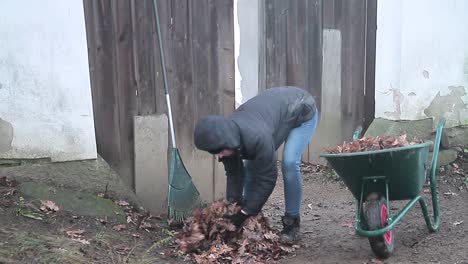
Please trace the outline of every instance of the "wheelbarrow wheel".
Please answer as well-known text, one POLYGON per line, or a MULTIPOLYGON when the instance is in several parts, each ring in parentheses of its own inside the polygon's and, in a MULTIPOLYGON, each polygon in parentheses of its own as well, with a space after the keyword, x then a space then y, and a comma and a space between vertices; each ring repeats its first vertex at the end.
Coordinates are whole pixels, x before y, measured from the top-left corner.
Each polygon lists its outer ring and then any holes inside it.
MULTIPOLYGON (((387 220, 388 216, 386 200, 382 195, 374 193, 370 193, 367 198, 365 205, 365 214, 366 222, 368 230, 377 230, 383 228, 388 224, 387 220)), ((384 259, 389 257, 393 253, 394 247, 394 234, 393 229, 381 236, 372 237, 368 237, 372 250, 377 257, 384 259)))

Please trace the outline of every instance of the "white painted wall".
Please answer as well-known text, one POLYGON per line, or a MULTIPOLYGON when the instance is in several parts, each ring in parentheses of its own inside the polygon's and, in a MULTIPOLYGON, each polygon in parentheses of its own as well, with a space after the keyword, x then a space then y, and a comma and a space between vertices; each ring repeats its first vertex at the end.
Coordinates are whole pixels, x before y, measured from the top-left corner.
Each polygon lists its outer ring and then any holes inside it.
POLYGON ((378 0, 377 31, 376 78, 376 116, 395 120, 402 119, 417 119, 431 117, 439 118, 443 116, 448 119, 448 125, 468 124, 468 110, 462 105, 468 103, 468 98, 465 92, 468 88, 468 29, 467 25, 468 1, 462 0, 441 1, 437 0, 414 0, 410 1, 396 0, 378 0))
POLYGON ((55 161, 97 158, 96 148, 87 52, 87 48, 83 4, 83 0, 47 0, 37 1, 15 0, 2 0, 0 6, 0 118, 13 126, 13 140, 8 151, 0 153, 0 158, 31 158, 50 157, 55 161))
POLYGON ((236 107, 258 94, 259 56, 259 10, 260 0, 234 0, 234 29, 235 63, 235 97, 236 107))

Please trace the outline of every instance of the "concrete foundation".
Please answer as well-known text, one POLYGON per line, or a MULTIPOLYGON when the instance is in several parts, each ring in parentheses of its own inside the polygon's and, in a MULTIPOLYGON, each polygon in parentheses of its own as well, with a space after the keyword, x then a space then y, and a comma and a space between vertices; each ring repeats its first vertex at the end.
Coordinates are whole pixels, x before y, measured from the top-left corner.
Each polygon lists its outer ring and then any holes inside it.
POLYGON ((134 120, 135 164, 135 190, 137 196, 145 208, 154 212, 161 213, 166 212, 167 208, 168 172, 168 162, 167 158, 168 144, 168 120, 166 115, 151 115, 149 116, 136 116, 134 120))

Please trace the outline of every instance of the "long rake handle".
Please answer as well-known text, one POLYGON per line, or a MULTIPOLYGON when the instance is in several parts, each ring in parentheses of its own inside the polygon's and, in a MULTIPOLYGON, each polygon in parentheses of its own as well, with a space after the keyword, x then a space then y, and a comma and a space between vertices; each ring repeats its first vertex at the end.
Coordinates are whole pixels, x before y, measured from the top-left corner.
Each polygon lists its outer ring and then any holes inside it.
POLYGON ((160 53, 160 57, 162 68, 165 92, 167 106, 168 110, 170 129, 171 133, 172 145, 173 148, 176 148, 176 142, 174 126, 171 106, 169 93, 168 91, 168 87, 166 73, 166 69, 163 48, 162 39, 159 20, 158 9, 157 0, 154 0, 154 11, 155 15, 159 46, 160 53))

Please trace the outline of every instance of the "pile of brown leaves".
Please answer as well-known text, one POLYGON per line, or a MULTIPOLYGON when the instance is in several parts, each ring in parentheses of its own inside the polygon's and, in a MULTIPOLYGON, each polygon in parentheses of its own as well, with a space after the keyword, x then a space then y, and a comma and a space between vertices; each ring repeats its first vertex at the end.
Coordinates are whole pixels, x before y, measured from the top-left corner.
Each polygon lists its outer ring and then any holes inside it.
POLYGON ((236 213, 240 208, 225 201, 217 201, 201 211, 197 210, 193 214, 186 222, 182 232, 177 236, 176 243, 178 248, 182 253, 187 254, 197 263, 273 263, 283 255, 294 252, 297 246, 284 245, 280 243, 278 234, 270 228, 266 218, 260 215, 247 219, 242 228, 236 230, 235 226, 227 220, 223 219, 223 215, 236 213))
POLYGON ((371 137, 373 136, 364 137, 355 141, 349 142, 345 142, 335 147, 330 149, 326 149, 325 151, 332 154, 347 153, 360 152, 378 150, 388 149, 393 148, 407 146, 421 143, 421 141, 408 142, 406 134, 397 137, 389 136, 384 136, 371 137))

